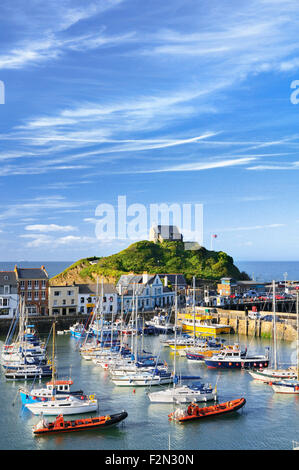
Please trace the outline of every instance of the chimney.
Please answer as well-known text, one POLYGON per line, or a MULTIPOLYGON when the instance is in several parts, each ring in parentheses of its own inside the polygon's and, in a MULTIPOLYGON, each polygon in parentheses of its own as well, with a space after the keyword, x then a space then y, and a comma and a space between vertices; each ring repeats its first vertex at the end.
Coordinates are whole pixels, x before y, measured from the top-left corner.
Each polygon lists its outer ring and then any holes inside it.
POLYGON ((142 279, 143 284, 146 284, 148 282, 149 278, 149 276, 147 272, 144 272, 143 275, 143 281, 142 279))
POLYGON ((168 276, 165 276, 164 279, 164 286, 167 287, 168 285, 168 276))

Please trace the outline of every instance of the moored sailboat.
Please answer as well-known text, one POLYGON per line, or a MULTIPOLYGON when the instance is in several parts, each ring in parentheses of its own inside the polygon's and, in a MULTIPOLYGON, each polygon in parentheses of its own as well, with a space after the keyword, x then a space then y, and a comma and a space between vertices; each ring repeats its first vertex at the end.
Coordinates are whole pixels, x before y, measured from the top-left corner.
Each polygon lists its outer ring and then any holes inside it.
POLYGON ((299 292, 297 292, 296 304, 297 324, 297 330, 296 353, 297 357, 296 360, 297 364, 296 365, 296 377, 292 379, 287 380, 283 380, 270 382, 272 386, 273 391, 277 393, 292 394, 299 394, 299 292))
POLYGON ((273 368, 265 368, 261 367, 247 372, 256 380, 259 380, 265 383, 269 383, 277 380, 284 379, 291 379, 296 378, 297 374, 295 369, 291 367, 286 369, 282 369, 278 368, 277 349, 277 342, 276 319, 276 305, 275 284, 274 280, 272 284, 273 296, 273 368))
MULTIPOLYGON (((195 401, 197 402, 217 399, 217 390, 215 386, 214 390, 211 385, 206 386, 200 383, 189 385, 178 383, 178 379, 176 375, 176 356, 177 334, 177 291, 176 289, 175 306, 175 322, 174 329, 175 333, 174 346, 173 386, 167 389, 157 391, 148 393, 148 396, 151 402, 162 403, 183 403, 195 401)), ((185 378, 189 380, 189 377, 185 378)))

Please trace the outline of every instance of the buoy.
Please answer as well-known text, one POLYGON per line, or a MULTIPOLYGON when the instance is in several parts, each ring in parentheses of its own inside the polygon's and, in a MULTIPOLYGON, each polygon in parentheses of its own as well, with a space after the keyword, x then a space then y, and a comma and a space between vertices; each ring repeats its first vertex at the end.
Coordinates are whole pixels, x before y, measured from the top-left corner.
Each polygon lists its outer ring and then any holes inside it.
POLYGON ((133 393, 135 393, 135 389, 133 389, 133 393))

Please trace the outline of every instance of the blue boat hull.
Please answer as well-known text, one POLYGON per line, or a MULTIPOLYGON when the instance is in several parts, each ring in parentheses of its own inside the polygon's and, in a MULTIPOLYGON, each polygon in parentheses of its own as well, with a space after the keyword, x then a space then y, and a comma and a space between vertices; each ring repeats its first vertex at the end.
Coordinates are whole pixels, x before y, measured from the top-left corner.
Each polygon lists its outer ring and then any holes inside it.
POLYGON ((264 367, 262 368, 268 367, 269 363, 269 359, 255 360, 243 360, 236 362, 225 361, 217 360, 213 360, 205 359, 205 363, 208 368, 225 369, 240 369, 255 368, 264 367))

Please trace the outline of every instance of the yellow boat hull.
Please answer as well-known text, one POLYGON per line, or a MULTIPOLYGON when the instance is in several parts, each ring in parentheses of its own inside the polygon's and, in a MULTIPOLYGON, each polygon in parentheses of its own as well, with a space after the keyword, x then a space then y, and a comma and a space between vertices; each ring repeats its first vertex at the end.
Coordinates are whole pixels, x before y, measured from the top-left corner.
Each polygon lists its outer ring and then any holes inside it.
MULTIPOLYGON (((229 326, 224 325, 220 325, 214 324, 216 325, 196 325, 195 328, 195 332, 198 333, 206 334, 208 336, 216 336, 220 334, 230 333, 231 327, 229 326)), ((194 325, 190 325, 182 324, 182 331, 185 332, 192 332, 193 334, 194 329, 194 325)))

